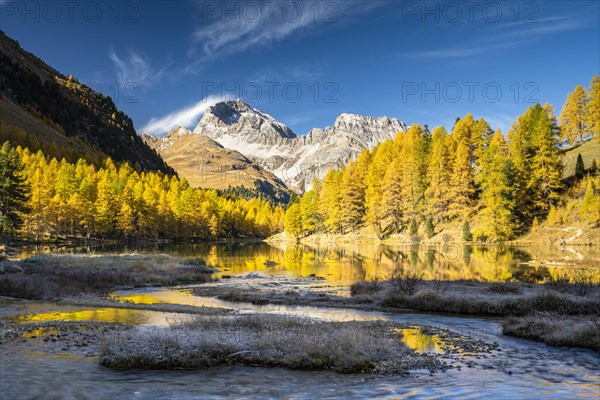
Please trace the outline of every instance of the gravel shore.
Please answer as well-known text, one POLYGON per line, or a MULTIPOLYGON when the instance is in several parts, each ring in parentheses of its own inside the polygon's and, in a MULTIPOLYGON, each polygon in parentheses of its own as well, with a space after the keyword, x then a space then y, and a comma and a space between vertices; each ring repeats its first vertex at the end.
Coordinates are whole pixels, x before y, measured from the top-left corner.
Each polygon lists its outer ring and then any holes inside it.
POLYGON ((24 342, 31 340, 41 340, 59 346, 65 351, 88 347, 97 344, 98 340, 106 334, 111 332, 120 331, 125 331, 131 329, 131 325, 116 323, 108 323, 89 321, 55 321, 35 322, 23 324, 17 324, 0 320, 0 344, 4 344, 12 340, 20 340, 24 342))

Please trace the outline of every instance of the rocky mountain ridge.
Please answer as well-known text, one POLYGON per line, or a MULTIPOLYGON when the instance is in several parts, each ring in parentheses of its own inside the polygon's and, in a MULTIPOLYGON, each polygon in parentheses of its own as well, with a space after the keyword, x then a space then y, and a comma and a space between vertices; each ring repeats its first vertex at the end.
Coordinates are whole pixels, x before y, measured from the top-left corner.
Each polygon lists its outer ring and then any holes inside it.
POLYGON ((195 133, 208 136, 227 148, 237 150, 283 180, 289 187, 299 191, 309 189, 314 178, 322 178, 328 169, 341 167, 365 148, 372 148, 382 141, 392 138, 400 131, 406 131, 406 125, 394 118, 381 117, 377 118, 352 114, 342 114, 337 118, 332 126, 312 129, 307 135, 298 136, 288 127, 267 114, 250 106, 240 99, 216 104, 207 110, 194 130, 195 133))

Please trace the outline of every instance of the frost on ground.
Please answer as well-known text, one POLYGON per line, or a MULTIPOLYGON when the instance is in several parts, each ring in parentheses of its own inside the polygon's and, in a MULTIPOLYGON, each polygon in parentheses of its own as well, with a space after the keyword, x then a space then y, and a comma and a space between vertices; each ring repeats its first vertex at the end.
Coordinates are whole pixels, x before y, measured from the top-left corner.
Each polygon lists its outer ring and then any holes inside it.
POLYGON ((550 345, 583 347, 595 350, 600 352, 600 319, 597 315, 581 317, 579 316, 572 316, 558 315, 551 313, 537 313, 522 317, 510 317, 503 320, 502 323, 503 333, 509 335, 537 340, 550 345))
POLYGON ((34 299, 54 299, 58 297, 86 293, 107 293, 113 289, 143 286, 158 286, 206 282, 212 280, 211 275, 215 270, 201 264, 198 260, 182 259, 166 255, 153 255, 127 254, 125 255, 104 255, 100 256, 82 255, 57 255, 35 256, 19 261, 4 261, 0 263, 0 296, 34 299))
POLYGON ((172 369, 203 369, 224 365, 246 365, 280 367, 310 370, 332 370, 343 373, 366 373, 405 374, 414 369, 443 370, 449 366, 433 355, 417 353, 405 345, 395 323, 384 321, 323 322, 304 318, 267 315, 242 315, 221 317, 198 317, 171 327, 120 332, 106 338, 100 349, 101 355, 100 363, 105 366, 122 369, 133 368, 172 369))
POLYGON ((350 288, 350 297, 340 295, 340 288, 331 286, 315 277, 296 278, 280 277, 260 277, 249 274, 244 277, 236 277, 194 288, 193 293, 200 296, 218 296, 221 300, 259 304, 282 304, 374 310, 411 310, 421 312, 438 312, 454 314, 503 317, 504 334, 538 340, 549 344, 599 349, 600 327, 598 320, 600 316, 600 287, 595 280, 584 277, 574 280, 558 276, 542 284, 513 282, 493 283, 470 281, 426 281, 417 276, 393 276, 385 281, 364 281, 353 284, 350 288))

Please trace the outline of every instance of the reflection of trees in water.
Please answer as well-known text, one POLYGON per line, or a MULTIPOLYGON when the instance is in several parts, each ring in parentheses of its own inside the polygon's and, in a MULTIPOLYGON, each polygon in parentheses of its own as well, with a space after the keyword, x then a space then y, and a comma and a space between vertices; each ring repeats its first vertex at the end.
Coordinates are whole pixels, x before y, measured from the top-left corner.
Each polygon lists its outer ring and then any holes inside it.
POLYGON ((473 253, 473 247, 470 245, 466 245, 464 246, 463 247, 463 255, 462 259, 465 266, 470 266, 471 262, 471 257, 473 253))
POLYGON ((386 249, 391 258, 402 259, 402 263, 397 263, 404 272, 410 272, 422 275, 424 279, 436 280, 443 279, 471 279, 487 281, 500 281, 513 279, 514 266, 520 264, 516 261, 529 258, 528 253, 522 250, 498 246, 478 246, 451 244, 443 244, 445 245, 409 247, 409 254, 391 249, 386 249))
MULTIPOLYGON (((418 274, 429 280, 446 280, 469 279, 485 281, 502 281, 513 280, 529 282, 547 281, 551 276, 566 274, 573 277, 574 266, 531 265, 526 263, 536 260, 561 260, 566 256, 558 251, 534 247, 512 246, 506 245, 476 246, 453 243, 422 245, 408 243, 393 245, 360 243, 317 246, 291 245, 282 249, 260 242, 204 242, 183 244, 148 244, 127 247, 122 245, 88 246, 31 246, 28 251, 46 252, 113 254, 135 251, 143 253, 163 253, 202 260, 206 264, 223 270, 227 274, 236 274, 255 271, 305 276, 313 274, 330 279, 349 280, 387 278, 396 270, 418 274), (266 260, 275 261, 277 265, 265 265, 266 260), (538 254, 557 254, 552 257, 548 255, 542 258, 538 254)), ((600 280, 596 275, 595 281, 600 280)))
POLYGON ((421 260, 419 256, 419 248, 417 247, 411 247, 409 255, 409 261, 412 267, 416 268, 417 266, 421 264, 421 260))
POLYGON ((528 249, 527 250, 523 248, 510 246, 511 247, 507 246, 504 248, 505 252, 510 252, 511 255, 514 262, 527 262, 532 260, 533 259, 532 255, 528 249))
POLYGON ((384 245, 382 252, 393 264, 397 266, 400 265, 404 264, 406 260, 406 255, 404 252, 397 250, 392 249, 391 247, 385 246, 384 245))
POLYGON ((535 283, 547 281, 551 275, 549 269, 546 267, 530 267, 528 268, 516 269, 513 274, 513 278, 518 281, 523 282, 535 283))
POLYGON ((435 251, 431 249, 428 249, 425 254, 425 267, 427 270, 431 270, 433 268, 435 260, 435 251))

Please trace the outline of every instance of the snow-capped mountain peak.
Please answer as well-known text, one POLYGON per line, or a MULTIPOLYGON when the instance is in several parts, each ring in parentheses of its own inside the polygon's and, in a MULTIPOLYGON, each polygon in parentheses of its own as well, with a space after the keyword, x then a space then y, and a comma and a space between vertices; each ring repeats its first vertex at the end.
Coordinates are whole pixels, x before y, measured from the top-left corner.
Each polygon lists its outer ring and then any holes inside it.
POLYGON ((216 105, 209 107, 194 130, 194 132, 199 132, 210 131, 214 134, 242 136, 249 140, 262 143, 283 138, 295 138, 296 134, 288 127, 267 114, 250 106, 246 103, 239 99, 218 103, 216 105))
POLYGON ((288 127, 267 114, 250 106, 240 99, 216 104, 208 109, 194 130, 195 133, 207 135, 225 147, 237 150, 276 175, 293 188, 301 190, 308 189, 314 179, 323 177, 327 169, 339 167, 343 165, 365 148, 372 148, 382 141, 392 138, 399 132, 407 130, 405 124, 394 118, 381 117, 377 118, 345 113, 337 117, 333 125, 322 129, 314 128, 306 136, 298 136, 288 127))

